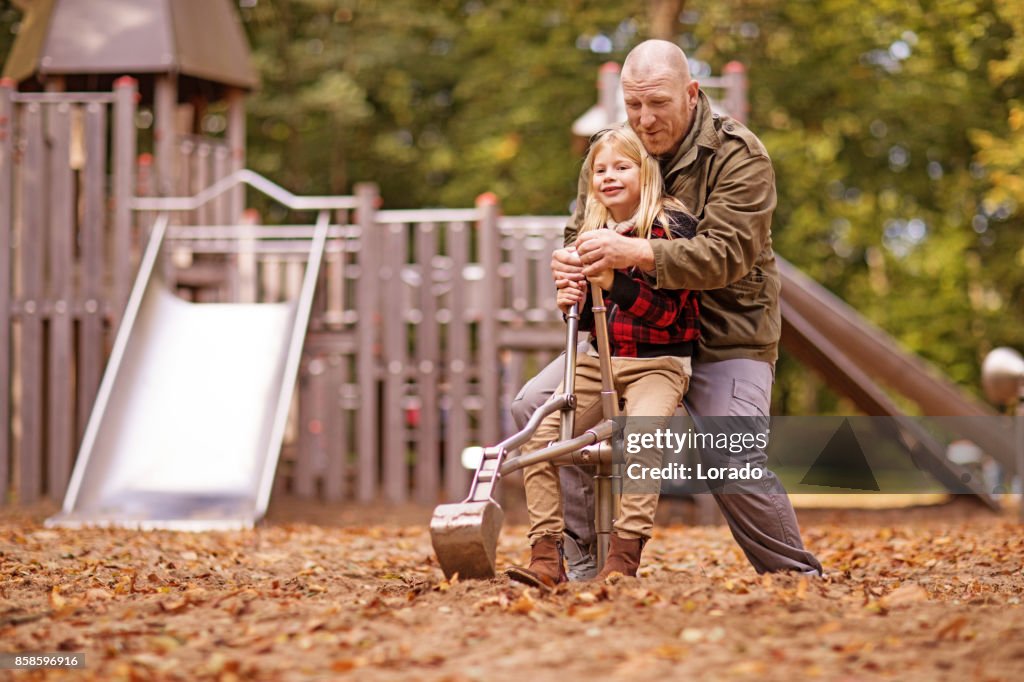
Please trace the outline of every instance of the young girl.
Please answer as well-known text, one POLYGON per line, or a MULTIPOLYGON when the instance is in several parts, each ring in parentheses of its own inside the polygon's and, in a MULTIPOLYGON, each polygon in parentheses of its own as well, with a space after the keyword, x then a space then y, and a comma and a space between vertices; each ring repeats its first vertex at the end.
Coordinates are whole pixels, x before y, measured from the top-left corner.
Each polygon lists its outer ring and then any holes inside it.
MULTIPOLYGON (((590 279, 605 291, 615 390, 625 403, 624 415, 644 418, 644 430, 661 426, 672 416, 686 391, 691 373, 690 359, 699 336, 697 293, 684 290, 656 289, 637 268, 605 272, 590 279)), ((693 238, 697 222, 677 199, 665 195, 659 166, 628 125, 604 130, 593 139, 583 166, 590 179, 581 231, 609 228, 627 236, 645 239, 693 238)), ((530 522, 531 561, 528 568, 511 567, 509 577, 529 584, 550 586, 566 580, 562 555, 563 522, 559 477, 554 464, 545 463, 526 468, 524 475, 530 522)), ((614 522, 607 560, 596 580, 602 580, 614 571, 635 577, 643 546, 651 535, 658 492, 631 493, 622 494, 620 515, 614 522)), ((595 342, 591 336, 591 352, 579 354, 576 370, 576 436, 597 424, 603 417, 600 401, 601 380, 595 342)), ((559 289, 557 303, 564 313, 576 302, 584 302, 580 317, 580 330, 593 330, 594 318, 586 287, 559 289)), ((559 413, 550 414, 522 450, 523 454, 539 450, 559 437, 559 413)), ((660 466, 661 452, 656 452, 645 461, 644 466, 660 466)), ((640 430, 629 420, 625 431, 640 430)))

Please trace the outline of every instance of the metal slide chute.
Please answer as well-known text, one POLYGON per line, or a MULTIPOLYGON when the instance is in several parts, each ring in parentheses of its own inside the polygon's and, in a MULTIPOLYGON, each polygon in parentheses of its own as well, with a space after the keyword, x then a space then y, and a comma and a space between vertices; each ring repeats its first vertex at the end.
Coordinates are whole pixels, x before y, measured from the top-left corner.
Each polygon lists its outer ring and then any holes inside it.
MULTIPOLYGON (((902 417, 903 413, 877 382, 882 381, 893 391, 916 403, 926 415, 961 418, 943 421, 957 427, 960 436, 974 442, 1010 471, 1014 469, 1014 446, 1011 432, 992 428, 991 420, 976 418, 997 416, 991 408, 967 396, 955 385, 943 378, 921 359, 900 349, 896 341, 871 324, 846 303, 782 259, 777 258, 782 285, 782 346, 800 362, 820 373, 833 390, 849 399, 868 416, 902 417)), ((936 441, 911 419, 895 419, 901 426, 898 436, 933 475, 953 491, 967 489, 987 505, 996 509, 998 504, 980 482, 963 476, 966 472, 947 459, 944 446, 936 441)))
MULTIPOLYGON (((250 171, 239 171, 192 198, 135 199, 136 210, 159 210, 85 432, 61 512, 45 522, 51 527, 108 526, 194 530, 222 530, 252 527, 266 512, 294 389, 305 335, 329 228, 330 210, 354 208, 351 197, 296 197, 250 171), (169 211, 191 211, 242 183, 254 186, 291 209, 319 211, 306 254, 305 272, 299 292, 292 300, 275 303, 192 303, 174 296, 161 277, 161 255, 169 226, 169 211)), ((247 239, 257 229, 247 225, 247 239)))

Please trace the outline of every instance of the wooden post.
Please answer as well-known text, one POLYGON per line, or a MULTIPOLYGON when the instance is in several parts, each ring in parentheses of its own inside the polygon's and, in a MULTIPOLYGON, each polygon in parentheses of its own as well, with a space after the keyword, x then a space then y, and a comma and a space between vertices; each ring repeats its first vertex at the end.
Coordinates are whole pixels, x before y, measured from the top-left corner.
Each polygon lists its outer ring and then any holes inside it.
POLYGON ((599 103, 605 117, 604 126, 610 126, 620 122, 618 118, 620 96, 619 91, 619 86, 621 67, 616 62, 607 62, 600 68, 598 84, 599 94, 599 103))
POLYGON ((0 377, 5 377, 0 388, 0 505, 5 504, 10 487, 8 462, 11 444, 10 440, 11 428, 10 400, 11 384, 11 366, 10 362, 12 321, 10 308, 11 296, 11 234, 13 226, 13 157, 14 114, 13 95, 16 83, 9 79, 1 79, 0 84, 0 377))
MULTIPOLYGON (((230 266, 231 256, 215 256, 213 260, 226 270, 226 275, 221 281, 220 294, 221 300, 238 301, 238 268, 230 266)), ((231 215, 231 191, 226 194, 216 198, 211 202, 213 223, 217 225, 235 225, 241 217, 241 213, 231 215)), ((211 146, 212 158, 212 182, 216 183, 229 174, 229 157, 227 148, 221 145, 211 146)), ((235 190, 245 189, 236 186, 235 190)), ((299 281, 301 289, 301 277, 299 281)))
POLYGON ((46 191, 48 196, 49 212, 48 221, 50 294, 53 300, 49 318, 49 340, 47 414, 48 437, 47 441, 48 459, 46 493, 54 500, 62 498, 70 476, 74 443, 73 426, 74 414, 72 368, 73 341, 72 306, 74 299, 72 286, 74 222, 73 172, 70 166, 70 105, 64 102, 50 106, 48 121, 49 154, 46 191))
POLYGON ((347 416, 342 400, 342 386, 348 382, 347 362, 341 351, 333 347, 328 350, 325 359, 324 393, 323 439, 327 458, 323 490, 325 502, 338 502, 345 499, 348 469, 348 439, 347 416))
POLYGON ((85 123, 85 165, 82 179, 83 211, 81 230, 81 297, 83 302, 78 353, 78 428, 75 436, 79 441, 84 432, 99 385, 104 364, 103 286, 106 212, 106 194, 105 190, 107 141, 106 132, 106 105, 91 103, 86 106, 85 123))
POLYGON ((113 247, 113 278, 114 288, 111 312, 113 329, 117 329, 131 286, 133 266, 131 230, 132 226, 132 215, 130 201, 133 195, 135 170, 136 140, 135 120, 137 92, 137 82, 128 76, 117 79, 114 84, 115 98, 113 128, 113 172, 114 214, 113 247))
MULTIPOLYGON (((213 200, 212 222, 218 225, 235 225, 241 218, 241 212, 235 212, 231 211, 232 193, 238 191, 244 191, 244 186, 239 185, 227 193, 213 200)), ((232 172, 230 168, 230 157, 228 149, 220 145, 215 145, 210 148, 212 159, 212 180, 211 184, 215 183, 226 177, 232 172)))
MULTIPOLYGON (((186 194, 195 195, 212 184, 211 177, 211 149, 209 143, 201 142, 193 148, 191 157, 192 165, 191 174, 193 183, 186 194)), ((213 203, 209 202, 197 208, 197 209, 191 218, 196 225, 208 225, 215 224, 213 203)), ((219 200, 214 198, 213 202, 219 200)))
POLYGON ((235 286, 235 301, 241 303, 257 303, 258 289, 258 257, 256 249, 258 243, 256 226, 260 223, 260 216, 257 210, 253 209, 243 212, 238 218, 237 223, 240 235, 238 242, 239 251, 236 257, 237 267, 232 269, 237 279, 235 286))
MULTIPOLYGON (((226 93, 226 97, 228 105, 228 117, 226 135, 230 157, 228 172, 232 173, 245 168, 246 158, 246 133, 245 94, 243 90, 236 88, 229 88, 226 93)), ((234 224, 240 219, 245 203, 245 189, 242 185, 229 191, 228 207, 228 224, 234 224)))
POLYGON ((439 379, 438 364, 440 357, 440 338, 437 317, 437 305, 433 279, 433 261, 437 251, 438 234, 437 225, 433 223, 424 223, 417 226, 416 239, 416 254, 420 269, 419 298, 420 317, 416 326, 416 350, 419 404, 418 444, 414 472, 416 501, 422 504, 435 504, 439 493, 440 477, 440 456, 439 448, 440 436, 438 386, 439 379))
POLYGON ((469 437, 467 406, 468 381, 469 335, 469 322, 466 318, 466 282, 464 278, 464 270, 468 261, 468 225, 462 222, 449 223, 447 235, 447 247, 452 269, 447 328, 447 340, 445 358, 449 386, 448 399, 447 430, 445 444, 445 469, 444 484, 446 500, 450 501, 465 498, 469 477, 461 462, 461 450, 468 445, 469 437))
POLYGON ((500 306, 500 284, 498 270, 500 259, 500 237, 498 223, 500 208, 497 197, 491 193, 486 193, 477 198, 477 206, 483 214, 477 224, 480 261, 484 269, 483 300, 479 328, 479 343, 477 365, 481 394, 480 441, 487 444, 496 443, 499 439, 499 387, 498 321, 497 317, 500 306))
POLYGON ((42 300, 44 293, 46 208, 46 150, 43 129, 43 106, 34 102, 24 106, 21 111, 25 138, 25 147, 22 178, 22 228, 20 236, 21 265, 20 269, 21 329, 20 373, 21 381, 21 395, 20 408, 22 431, 19 452, 19 474, 18 491, 20 504, 31 504, 38 500, 43 452, 42 434, 43 430, 43 320, 42 300))
POLYGON ((157 196, 169 196, 173 194, 174 186, 174 145, 178 87, 176 76, 171 74, 158 74, 155 78, 154 103, 154 152, 157 175, 157 196))
POLYGON ((383 392, 382 488, 388 501, 403 502, 407 499, 408 483, 407 448, 404 419, 403 401, 407 360, 407 331, 404 316, 404 286, 401 275, 406 262, 406 228, 404 222, 385 225, 384 242, 380 272, 382 296, 380 306, 384 377, 383 392))
POLYGON ((370 183, 356 184, 355 193, 358 202, 357 223, 360 229, 360 246, 359 257, 361 277, 358 286, 357 306, 358 310, 358 326, 357 377, 359 388, 359 404, 357 430, 358 452, 357 501, 366 502, 376 499, 378 483, 377 462, 378 454, 377 450, 378 442, 377 407, 378 403, 376 369, 378 268, 376 254, 375 237, 378 191, 376 186, 370 183))
MULTIPOLYGON (((519 231, 507 237, 509 244, 508 252, 511 263, 513 275, 509 278, 501 276, 501 273, 487 273, 486 279, 497 291, 498 302, 502 302, 506 299, 503 294, 507 290, 510 294, 509 299, 516 326, 523 326, 524 318, 529 306, 529 290, 531 283, 528 275, 530 271, 529 263, 530 259, 530 253, 527 247, 529 236, 525 231, 519 231)), ((502 247, 501 243, 506 237, 500 234, 496 238, 498 243, 497 247, 499 251, 498 257, 500 261, 502 247)))
POLYGON ((726 82, 724 104, 726 110, 731 117, 743 124, 747 125, 749 110, 749 103, 747 97, 748 84, 745 66, 740 61, 731 61, 723 67, 723 80, 726 82))
POLYGON ((316 477, 315 464, 318 452, 322 447, 322 432, 313 428, 314 423, 322 424, 323 419, 322 390, 321 375, 323 371, 323 363, 315 349, 304 357, 305 366, 298 379, 298 418, 297 449, 292 478, 292 493, 300 499, 313 499, 316 495, 316 477))
MULTIPOLYGON (((347 241, 346 237, 341 237, 333 242, 337 249, 332 248, 325 256, 323 284, 319 296, 321 328, 339 331, 345 328, 347 277, 346 267, 347 261, 347 241)), ((335 212, 335 223, 343 228, 349 224, 348 210, 340 209, 335 212)))
MULTIPOLYGON (((189 139, 183 139, 176 147, 176 152, 178 156, 178 166, 177 189, 175 193, 178 196, 193 196, 196 192, 194 187, 196 183, 192 166, 192 161, 195 155, 195 143, 189 139)), ((185 223, 193 225, 202 224, 195 216, 197 211, 183 212, 180 220, 185 223)))

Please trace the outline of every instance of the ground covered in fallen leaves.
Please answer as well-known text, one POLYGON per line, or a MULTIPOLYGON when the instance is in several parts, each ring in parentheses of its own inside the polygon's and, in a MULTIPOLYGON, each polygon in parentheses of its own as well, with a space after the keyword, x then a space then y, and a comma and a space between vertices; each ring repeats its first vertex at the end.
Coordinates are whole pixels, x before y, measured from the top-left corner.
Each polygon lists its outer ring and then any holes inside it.
MULTIPOLYGON (((755 575, 723 526, 691 527, 676 524, 661 527, 647 549, 641 577, 600 584, 571 584, 547 595, 500 578, 490 582, 445 582, 432 554, 426 523, 430 510, 413 510, 403 520, 379 520, 350 507, 330 525, 297 522, 285 513, 255 531, 199 534, 113 530, 48 530, 40 514, 0 510, 0 650, 86 652, 87 669, 72 671, 0 672, 0 679, 167 680, 539 680, 619 677, 632 680, 695 679, 792 679, 1019 680, 1024 676, 1024 529, 1011 514, 996 515, 963 502, 943 507, 889 512, 802 512, 804 538, 830 572, 825 580, 755 575)), ((499 549, 502 566, 527 559, 522 525, 506 527, 499 549)))

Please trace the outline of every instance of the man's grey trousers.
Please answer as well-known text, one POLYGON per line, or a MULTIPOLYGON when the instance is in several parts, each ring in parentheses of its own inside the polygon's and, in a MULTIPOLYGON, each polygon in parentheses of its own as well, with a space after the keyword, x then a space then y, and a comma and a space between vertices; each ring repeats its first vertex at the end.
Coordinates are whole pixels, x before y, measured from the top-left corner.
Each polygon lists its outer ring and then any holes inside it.
MULTIPOLYGON (((714 497, 736 540, 757 572, 789 571, 820 575, 823 569, 815 556, 804 548, 793 507, 783 487, 774 474, 765 469, 766 475, 760 481, 747 481, 743 492, 716 493, 714 497)), ((706 363, 694 362, 692 379, 684 403, 698 431, 702 428, 702 417, 768 417, 774 370, 770 363, 743 359, 706 363)), ((595 546, 592 473, 578 467, 562 466, 560 472, 566 531, 582 545, 595 546)), ((518 429, 522 429, 536 408, 548 399, 558 387, 564 373, 564 354, 557 358, 526 384, 512 403, 511 412, 518 429)), ((764 466, 767 458, 763 450, 755 450, 745 459, 755 466, 764 466)))

